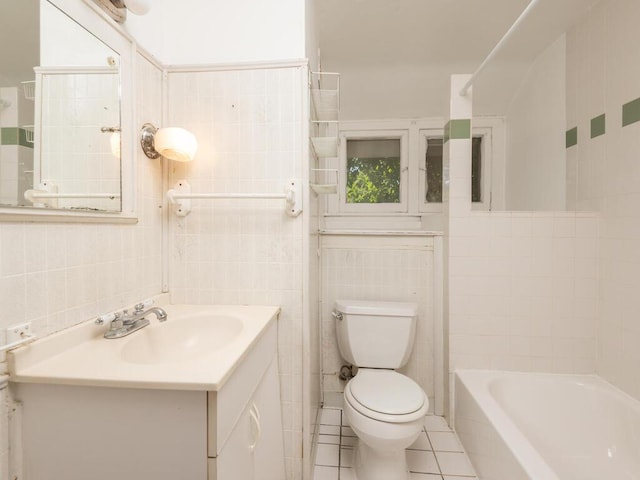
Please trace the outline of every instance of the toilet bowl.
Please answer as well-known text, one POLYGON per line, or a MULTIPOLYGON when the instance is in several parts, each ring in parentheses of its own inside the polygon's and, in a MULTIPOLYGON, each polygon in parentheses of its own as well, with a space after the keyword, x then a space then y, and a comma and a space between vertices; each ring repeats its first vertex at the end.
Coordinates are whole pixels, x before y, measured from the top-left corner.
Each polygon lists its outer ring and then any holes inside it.
POLYGON ((344 395, 344 412, 351 427, 359 439, 354 465, 357 480, 408 480, 409 476, 405 450, 418 438, 429 406, 428 398, 420 386, 411 379, 395 371, 408 361, 415 337, 418 306, 411 303, 350 300, 337 300, 333 314, 336 321, 336 331, 339 349, 343 358, 353 365, 358 366, 358 374, 346 384, 344 395))
POLYGON ((406 480, 409 476, 405 450, 418 438, 423 426, 424 418, 428 409, 428 399, 420 387, 409 378, 391 370, 360 369, 356 377, 347 384, 344 395, 344 411, 348 422, 359 440, 355 458, 354 466, 358 480, 406 480))

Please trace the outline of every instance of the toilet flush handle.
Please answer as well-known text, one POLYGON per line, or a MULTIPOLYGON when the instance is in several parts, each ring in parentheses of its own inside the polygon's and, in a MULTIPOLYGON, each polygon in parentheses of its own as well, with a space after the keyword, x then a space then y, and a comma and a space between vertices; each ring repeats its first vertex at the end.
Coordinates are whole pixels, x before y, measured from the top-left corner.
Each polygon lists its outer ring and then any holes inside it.
POLYGON ((336 319, 340 321, 344 320, 343 319, 343 316, 341 312, 332 311, 332 316, 336 319))

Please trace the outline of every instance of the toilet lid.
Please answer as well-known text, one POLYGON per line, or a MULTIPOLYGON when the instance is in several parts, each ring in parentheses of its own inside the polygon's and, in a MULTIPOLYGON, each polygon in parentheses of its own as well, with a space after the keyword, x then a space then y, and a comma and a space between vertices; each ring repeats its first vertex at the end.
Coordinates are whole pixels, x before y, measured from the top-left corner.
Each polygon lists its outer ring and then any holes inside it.
POLYGON ((424 405, 426 396, 421 388, 410 378, 391 370, 372 370, 360 369, 358 373, 348 384, 352 396, 359 403, 370 410, 380 413, 392 415, 406 415, 420 410, 424 405))

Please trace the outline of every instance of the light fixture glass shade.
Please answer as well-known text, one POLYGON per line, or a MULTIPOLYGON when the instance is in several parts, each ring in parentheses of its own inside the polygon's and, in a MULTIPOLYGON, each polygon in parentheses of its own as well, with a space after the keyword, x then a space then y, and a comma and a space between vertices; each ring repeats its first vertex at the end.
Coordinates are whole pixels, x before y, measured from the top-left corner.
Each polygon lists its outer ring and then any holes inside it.
POLYGON ((149 0, 126 0, 125 3, 128 10, 132 13, 136 15, 144 15, 148 13, 150 9, 150 4, 149 0))
POLYGON ((190 132, 184 129, 176 127, 168 127, 166 128, 161 128, 155 133, 154 142, 154 147, 156 151, 166 158, 172 160, 186 162, 194 159, 198 147, 196 137, 190 132))

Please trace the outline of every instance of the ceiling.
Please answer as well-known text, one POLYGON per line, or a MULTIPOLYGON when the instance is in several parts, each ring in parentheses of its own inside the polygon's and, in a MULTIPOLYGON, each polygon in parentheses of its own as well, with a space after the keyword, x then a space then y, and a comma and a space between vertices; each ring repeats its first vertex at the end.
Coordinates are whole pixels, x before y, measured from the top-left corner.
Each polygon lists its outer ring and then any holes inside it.
MULTIPOLYGON (((322 70, 341 72, 341 117, 349 119, 423 117, 445 116, 448 100, 449 76, 455 73, 473 73, 528 4, 530 0, 316 0, 315 4, 322 70)), ((514 94, 534 59, 580 19, 597 0, 539 0, 525 21, 474 85, 474 113, 504 115, 514 94)))

